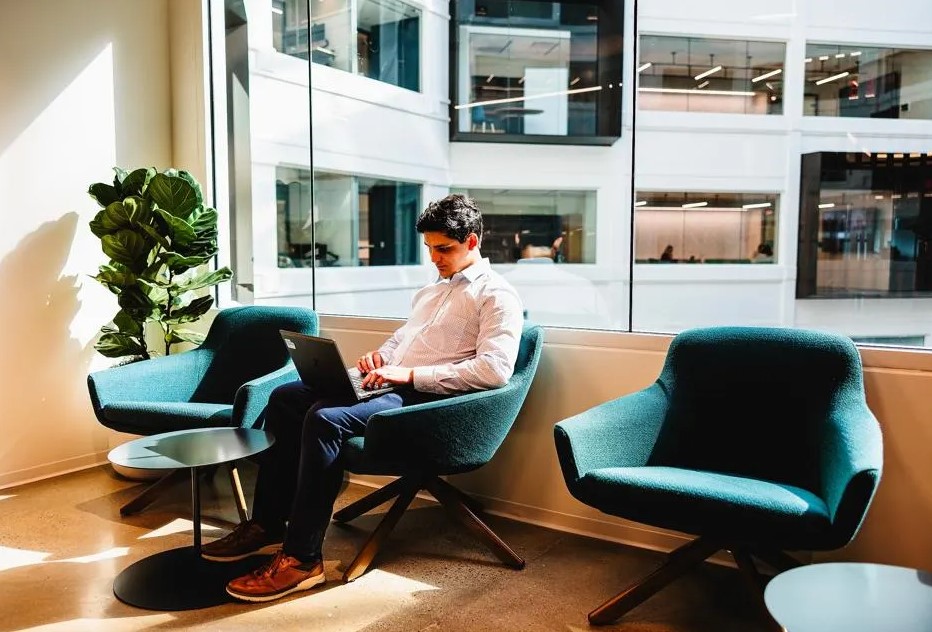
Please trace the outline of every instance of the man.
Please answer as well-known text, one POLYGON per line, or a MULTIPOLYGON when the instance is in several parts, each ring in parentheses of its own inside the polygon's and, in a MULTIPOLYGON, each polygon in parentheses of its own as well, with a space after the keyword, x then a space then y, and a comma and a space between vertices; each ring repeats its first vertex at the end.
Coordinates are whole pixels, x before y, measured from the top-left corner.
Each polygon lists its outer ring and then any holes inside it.
POLYGON ((203 557, 216 561, 232 561, 258 554, 276 553, 272 560, 251 573, 228 582, 227 592, 238 599, 259 602, 270 601, 291 593, 312 588, 325 582, 321 547, 344 476, 339 454, 346 439, 364 434, 369 418, 376 413, 453 394, 505 386, 513 372, 522 330, 523 310, 517 291, 481 258, 482 216, 474 201, 457 194, 429 204, 415 222, 439 274, 439 279, 414 294, 411 317, 381 347, 360 357, 356 365, 365 376, 362 386, 371 388, 390 382, 397 390, 359 402, 339 402, 297 381, 274 390, 266 410, 266 427, 277 439, 272 448, 261 455, 252 519, 237 526, 228 536, 203 546, 203 557))

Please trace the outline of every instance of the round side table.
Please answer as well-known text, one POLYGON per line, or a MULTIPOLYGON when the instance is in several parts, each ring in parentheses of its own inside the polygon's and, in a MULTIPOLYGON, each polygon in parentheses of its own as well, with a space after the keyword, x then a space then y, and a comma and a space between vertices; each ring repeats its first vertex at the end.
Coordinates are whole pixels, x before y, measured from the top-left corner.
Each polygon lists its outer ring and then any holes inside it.
POLYGON ((796 568, 777 575, 767 586, 765 592, 765 603, 772 616, 789 632, 932 632, 932 573, 904 567, 867 563, 819 563, 796 568))
POLYGON ((123 602, 145 609, 174 611, 201 608, 231 601, 224 588, 230 579, 248 572, 256 563, 246 559, 247 564, 209 562, 201 557, 200 493, 198 472, 200 467, 220 464, 257 454, 274 444, 274 437, 265 431, 239 428, 209 428, 177 431, 139 438, 114 448, 108 455, 111 462, 125 467, 154 470, 189 469, 191 474, 193 545, 169 550, 149 556, 128 566, 114 580, 113 589, 115 596, 123 602))

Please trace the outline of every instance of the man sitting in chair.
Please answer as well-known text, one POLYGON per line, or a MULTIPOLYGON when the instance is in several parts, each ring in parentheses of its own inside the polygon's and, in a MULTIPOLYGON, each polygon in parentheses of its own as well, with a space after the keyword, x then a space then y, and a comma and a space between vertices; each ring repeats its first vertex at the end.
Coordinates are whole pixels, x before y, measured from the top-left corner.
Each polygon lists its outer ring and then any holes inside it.
POLYGON ((445 395, 498 388, 506 384, 514 371, 523 323, 523 306, 515 289, 490 267, 489 259, 481 258, 482 216, 474 201, 462 195, 452 195, 430 204, 417 219, 416 228, 423 238, 440 278, 414 294, 411 317, 377 350, 362 355, 356 364, 365 377, 362 386, 398 385, 397 390, 359 402, 334 401, 326 394, 296 381, 277 388, 269 398, 265 427, 277 438, 272 448, 261 455, 252 517, 226 536, 203 547, 203 557, 215 561, 236 561, 252 555, 275 553, 274 558, 251 573, 228 582, 227 593, 244 601, 265 602, 325 583, 321 546, 344 475, 339 456, 345 439, 364 434, 369 418, 378 412, 432 400, 445 395))

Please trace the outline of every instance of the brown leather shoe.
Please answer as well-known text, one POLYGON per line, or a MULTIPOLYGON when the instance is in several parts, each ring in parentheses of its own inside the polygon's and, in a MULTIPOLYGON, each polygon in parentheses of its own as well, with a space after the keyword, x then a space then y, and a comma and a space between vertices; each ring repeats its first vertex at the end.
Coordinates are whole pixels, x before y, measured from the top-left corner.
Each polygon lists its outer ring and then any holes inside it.
POLYGON ((227 586, 227 593, 238 599, 251 602, 265 602, 274 600, 295 592, 308 590, 326 581, 322 560, 308 570, 302 569, 300 561, 279 551, 271 561, 253 572, 230 581, 227 586))
POLYGON ((270 537, 263 527, 252 521, 246 521, 236 526, 232 531, 222 538, 203 545, 201 551, 201 557, 210 561, 229 562, 240 560, 252 555, 270 555, 275 553, 282 547, 282 538, 276 538, 270 537))

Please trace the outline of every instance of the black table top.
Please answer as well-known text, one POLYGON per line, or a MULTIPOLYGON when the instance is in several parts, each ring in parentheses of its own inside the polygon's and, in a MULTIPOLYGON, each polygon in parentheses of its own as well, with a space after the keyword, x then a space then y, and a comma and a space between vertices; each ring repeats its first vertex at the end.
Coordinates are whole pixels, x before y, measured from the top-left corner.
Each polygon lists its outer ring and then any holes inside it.
POLYGON ((262 430, 238 428, 207 428, 176 431, 140 438, 114 448, 108 455, 110 462, 126 467, 153 470, 187 468, 219 464, 246 457, 263 451, 274 443, 274 436, 262 430))

